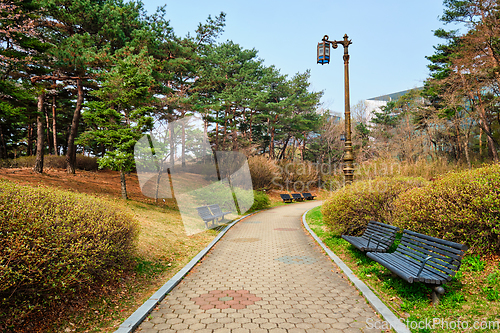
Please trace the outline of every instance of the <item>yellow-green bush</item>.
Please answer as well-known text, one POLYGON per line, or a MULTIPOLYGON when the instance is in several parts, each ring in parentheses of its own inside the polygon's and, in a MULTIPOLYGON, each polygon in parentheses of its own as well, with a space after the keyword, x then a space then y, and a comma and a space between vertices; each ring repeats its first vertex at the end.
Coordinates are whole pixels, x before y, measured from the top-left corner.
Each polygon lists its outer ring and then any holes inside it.
POLYGON ((0 181, 0 322, 11 315, 14 308, 18 314, 22 315, 24 310, 37 308, 63 295, 69 295, 110 277, 128 264, 133 254, 138 227, 132 217, 120 211, 111 202, 83 195, 46 188, 36 188, 18 185, 5 181, 0 181))
POLYGON ((465 243, 471 246, 471 252, 482 253, 500 253, 500 165, 497 164, 473 170, 461 172, 451 173, 423 188, 414 189, 404 193, 394 202, 394 224, 402 228, 410 229, 422 233, 460 243, 465 243))
POLYGON ((408 177, 380 177, 373 180, 356 182, 333 193, 331 197, 326 200, 322 207, 322 212, 325 223, 329 226, 331 230, 338 234, 360 235, 363 231, 370 220, 381 222, 391 223, 393 206, 393 201, 399 194, 416 187, 421 187, 426 185, 427 181, 422 178, 408 177))

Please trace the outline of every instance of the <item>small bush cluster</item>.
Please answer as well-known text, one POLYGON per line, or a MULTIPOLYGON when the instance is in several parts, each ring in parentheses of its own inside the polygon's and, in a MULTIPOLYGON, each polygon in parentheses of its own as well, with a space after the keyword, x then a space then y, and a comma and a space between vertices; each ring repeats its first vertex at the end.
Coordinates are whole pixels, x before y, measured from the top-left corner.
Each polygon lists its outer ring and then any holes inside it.
POLYGON ((320 173, 317 166, 311 162, 307 161, 301 162, 292 162, 284 160, 278 161, 271 160, 263 156, 253 156, 248 159, 249 167, 252 179, 254 189, 263 190, 274 189, 282 191, 299 192, 310 191, 310 187, 317 187, 320 173))
MULTIPOLYGON (((9 168, 30 168, 34 167, 36 156, 24 156, 14 159, 6 159, 0 160, 0 167, 9 168)), ((81 155, 76 155, 76 169, 90 171, 97 171, 98 169, 97 157, 92 157, 81 155)), ((44 155, 44 168, 55 168, 62 169, 66 168, 66 156, 44 155)))
POLYGON ((274 187, 273 180, 279 175, 279 170, 275 163, 271 160, 261 155, 257 156, 253 156, 248 159, 248 163, 251 175, 252 180, 253 188, 258 190, 261 189, 270 189, 274 187))
POLYGON ((428 182, 422 178, 408 177, 381 177, 371 180, 356 182, 333 193, 331 197, 322 205, 322 212, 325 223, 329 226, 332 231, 339 235, 343 234, 360 235, 363 231, 370 220, 390 223, 392 218, 393 202, 399 194, 414 188, 425 186, 428 182))
POLYGON ((269 196, 264 192, 260 191, 254 191, 254 202, 252 206, 249 210, 250 211, 254 211, 269 208, 271 204, 269 196))
POLYGON ((297 192, 309 191, 310 188, 317 185, 320 173, 317 166, 308 161, 300 162, 278 161, 279 173, 279 180, 275 181, 277 187, 281 190, 297 192))
POLYGON ((112 277, 126 266, 133 255, 138 228, 132 217, 120 211, 110 202, 96 199, 85 195, 45 188, 36 188, 18 185, 5 181, 0 181, 0 321, 18 320, 29 311, 40 308, 61 297, 74 294, 99 282, 112 277), (19 317, 11 318, 14 308, 19 317))
POLYGON ((451 173, 423 188, 417 188, 401 194, 398 199, 394 201, 394 224, 402 228, 409 229, 436 237, 467 244, 471 247, 470 252, 481 253, 500 253, 500 165, 497 164, 473 170, 461 172, 451 173))

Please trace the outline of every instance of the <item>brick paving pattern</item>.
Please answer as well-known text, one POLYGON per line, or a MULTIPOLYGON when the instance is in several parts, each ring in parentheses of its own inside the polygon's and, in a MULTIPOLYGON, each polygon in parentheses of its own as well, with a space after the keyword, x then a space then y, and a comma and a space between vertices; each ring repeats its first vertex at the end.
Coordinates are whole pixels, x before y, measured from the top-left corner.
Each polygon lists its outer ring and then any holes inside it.
POLYGON ((154 332, 241 333, 260 332, 271 333, 286 332, 290 333, 339 332, 380 332, 366 327, 367 319, 379 320, 373 309, 359 293, 343 276, 301 225, 301 216, 306 210, 318 205, 318 201, 283 206, 259 213, 244 220, 232 227, 207 255, 165 298, 139 327, 136 332, 147 333, 154 332))

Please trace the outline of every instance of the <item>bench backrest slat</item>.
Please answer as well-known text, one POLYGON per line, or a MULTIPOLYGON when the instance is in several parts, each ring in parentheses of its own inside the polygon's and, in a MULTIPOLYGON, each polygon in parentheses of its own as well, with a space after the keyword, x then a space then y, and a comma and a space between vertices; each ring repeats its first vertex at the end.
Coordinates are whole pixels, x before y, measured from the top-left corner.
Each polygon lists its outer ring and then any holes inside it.
POLYGON ((208 206, 202 206, 196 208, 198 212, 198 213, 202 219, 213 219, 214 217, 212 213, 210 211, 208 206))
POLYGON ((365 231, 361 237, 365 239, 370 239, 370 235, 373 235, 371 239, 381 240, 381 243, 386 244, 392 244, 395 238, 395 234, 398 229, 399 228, 373 221, 370 221, 365 231))
POLYGON ((466 245, 444 240, 426 235, 407 230, 404 230, 400 243, 394 254, 403 261, 402 256, 410 257, 415 260, 415 265, 420 265, 428 256, 432 257, 426 264, 421 274, 424 279, 428 271, 449 280, 453 276, 460 267, 464 253, 468 248, 466 245))
POLYGON ((398 231, 399 229, 400 228, 390 225, 379 222, 374 221, 370 221, 370 223, 380 227, 384 229, 388 229, 394 231, 398 231))
POLYGON ((280 197, 285 200, 292 199, 290 195, 288 194, 280 194, 280 197))
MULTIPOLYGON (((438 271, 444 271, 445 273, 454 275, 454 273, 459 268, 456 264, 452 263, 442 262, 444 261, 437 261, 434 257, 427 262, 426 267, 430 266, 438 271)), ((419 263, 423 262, 426 257, 410 248, 402 246, 397 252, 411 257, 415 259, 419 263)))
POLYGON ((302 195, 298 193, 293 193, 292 196, 294 199, 303 199, 302 195))
POLYGON ((465 252, 464 250, 459 249, 455 247, 450 247, 445 245, 441 243, 436 243, 429 240, 417 237, 413 235, 405 235, 405 236, 409 241, 414 242, 415 242, 426 245, 430 245, 437 250, 434 251, 439 252, 440 250, 443 254, 448 255, 455 255, 459 257, 462 257, 465 252))
POLYGON ((208 206, 213 215, 218 215, 222 214, 221 208, 220 208, 218 204, 213 204, 208 206))
POLYGON ((431 242, 443 245, 452 248, 460 250, 464 252, 468 249, 468 246, 464 244, 454 243, 456 242, 449 241, 434 237, 408 230, 404 230, 404 232, 415 237, 420 238, 431 241, 431 242))
MULTIPOLYGON (((452 277, 455 273, 456 272, 449 270, 444 270, 436 269, 433 267, 428 266, 432 264, 433 263, 429 261, 428 260, 427 264, 422 272, 422 274, 428 274, 430 272, 441 277, 441 278, 446 279, 451 275, 452 277)), ((395 255, 394 256, 400 260, 402 268, 407 270, 409 264, 416 271, 420 270, 421 262, 419 261, 409 262, 405 259, 405 255, 399 252, 400 253, 395 253, 395 255)))
POLYGON ((428 242, 422 242, 421 240, 413 238, 414 237, 409 237, 405 235, 401 240, 401 242, 407 242, 408 244, 412 244, 418 248, 422 248, 437 254, 441 255, 442 257, 455 259, 460 261, 463 256, 464 252, 453 248, 447 248, 439 244, 432 243, 428 242))
POLYGON ((436 251, 436 249, 426 245, 417 244, 413 242, 408 242, 407 239, 402 239, 400 244, 412 249, 416 251, 424 258, 428 256, 431 256, 436 259, 440 260, 449 265, 461 260, 461 257, 456 257, 455 255, 449 256, 442 253, 446 251, 436 251))

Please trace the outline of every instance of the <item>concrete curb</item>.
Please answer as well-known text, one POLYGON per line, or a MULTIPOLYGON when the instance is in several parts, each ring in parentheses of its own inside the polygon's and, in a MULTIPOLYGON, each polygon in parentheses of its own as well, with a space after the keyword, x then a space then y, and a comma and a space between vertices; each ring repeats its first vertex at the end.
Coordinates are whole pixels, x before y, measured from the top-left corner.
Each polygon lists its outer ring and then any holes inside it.
POLYGON ((162 301, 165 297, 210 250, 224 235, 234 224, 247 217, 260 212, 258 211, 246 215, 234 221, 223 230, 216 237, 206 248, 201 251, 184 267, 167 282, 132 314, 124 321, 114 333, 131 333, 137 328, 158 303, 162 301))
POLYGON ((380 300, 366 284, 356 277, 350 268, 336 255, 328 248, 310 228, 306 221, 306 215, 311 209, 303 213, 302 221, 305 228, 324 250, 328 255, 344 273, 374 308, 390 326, 392 328, 398 333, 412 333, 385 304, 380 300))

